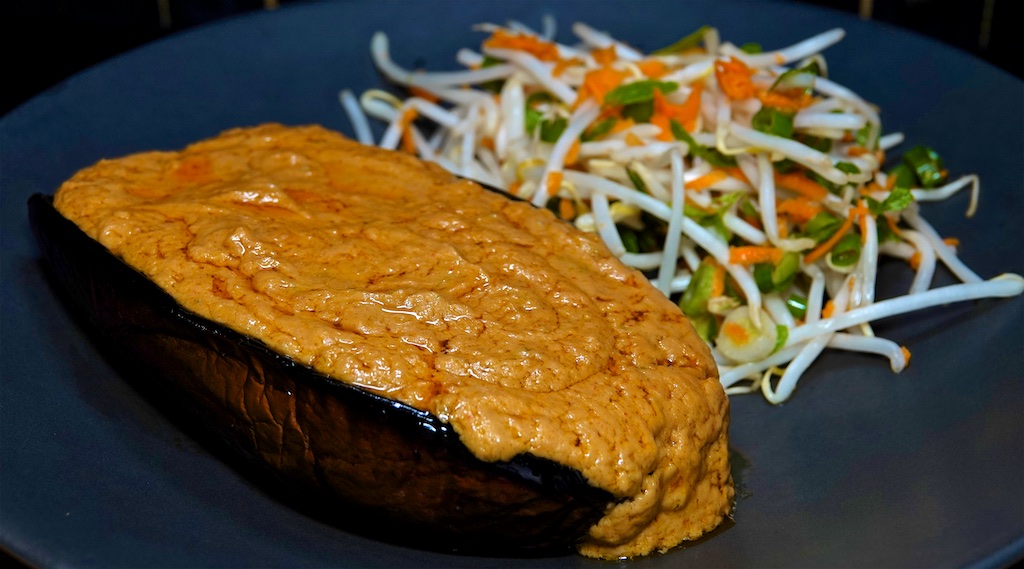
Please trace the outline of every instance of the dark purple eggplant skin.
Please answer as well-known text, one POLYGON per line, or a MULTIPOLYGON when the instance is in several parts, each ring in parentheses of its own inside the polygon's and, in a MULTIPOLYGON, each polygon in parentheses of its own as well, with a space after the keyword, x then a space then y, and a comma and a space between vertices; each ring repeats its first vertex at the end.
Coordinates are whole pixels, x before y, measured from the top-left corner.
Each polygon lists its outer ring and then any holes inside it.
POLYGON ((106 356, 123 364, 125 379, 159 402, 159 407, 191 436, 210 439, 200 441, 275 496, 340 528, 401 545, 474 555, 529 557, 563 554, 571 551, 615 500, 609 492, 591 486, 578 471, 532 455, 521 455, 508 462, 485 462, 473 457, 450 426, 429 414, 322 374, 277 353, 260 342, 187 311, 159 287, 80 230, 53 207, 51 196, 36 194, 27 202, 31 226, 52 277, 99 341, 106 356))

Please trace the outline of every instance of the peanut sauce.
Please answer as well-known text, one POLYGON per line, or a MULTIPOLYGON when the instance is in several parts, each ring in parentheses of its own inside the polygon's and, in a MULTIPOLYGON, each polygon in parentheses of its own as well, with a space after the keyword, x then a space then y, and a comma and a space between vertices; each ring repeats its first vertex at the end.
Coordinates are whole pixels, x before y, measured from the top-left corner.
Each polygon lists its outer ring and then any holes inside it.
POLYGON ((618 498, 578 548, 584 556, 612 559, 666 550, 714 529, 731 512, 733 497, 727 443, 729 406, 710 353, 679 309, 636 271, 616 260, 595 235, 577 231, 548 212, 497 194, 406 154, 364 146, 322 127, 267 125, 229 131, 176 152, 147 152, 101 162, 77 173, 56 193, 55 206, 89 235, 158 284, 188 310, 258 339, 283 354, 326 374, 431 413, 450 424, 473 455, 484 461, 508 460, 525 452, 569 466, 618 498))

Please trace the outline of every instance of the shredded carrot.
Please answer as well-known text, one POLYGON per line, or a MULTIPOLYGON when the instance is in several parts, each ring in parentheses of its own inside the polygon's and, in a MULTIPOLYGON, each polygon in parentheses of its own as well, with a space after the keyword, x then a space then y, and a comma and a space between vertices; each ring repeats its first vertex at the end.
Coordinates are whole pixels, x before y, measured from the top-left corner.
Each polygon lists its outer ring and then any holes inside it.
POLYGON ((635 121, 631 118, 626 118, 621 120, 617 120, 609 132, 613 134, 621 132, 627 130, 635 125, 635 121))
POLYGON ((795 223, 800 224, 805 224, 824 209, 805 197, 799 196, 792 198, 786 199, 777 204, 776 209, 777 213, 787 217, 795 223))
POLYGON ((908 264, 915 270, 916 270, 920 267, 920 263, 922 258, 920 251, 916 251, 908 260, 908 264))
POLYGON ((822 310, 821 314, 822 318, 830 318, 834 312, 835 308, 834 304, 832 300, 828 300, 822 310))
POLYGON ((610 91, 619 86, 628 75, 628 73, 623 71, 618 71, 610 67, 601 67, 586 74, 584 78, 583 83, 578 92, 574 106, 577 106, 588 98, 592 98, 598 102, 603 104, 605 97, 610 91))
POLYGON ((891 216, 883 215, 884 218, 890 230, 894 234, 897 236, 901 236, 902 234, 901 229, 897 226, 896 222, 891 216))
POLYGON ((757 94, 757 90, 751 78, 753 71, 739 59, 732 57, 728 60, 717 60, 715 64, 715 74, 719 84, 728 98, 735 100, 739 100, 751 98, 757 94))
POLYGON ((510 33, 499 28, 482 44, 486 47, 497 49, 511 49, 526 52, 543 61, 555 61, 559 59, 557 46, 553 43, 542 40, 533 35, 510 33))
POLYGON ((825 198, 829 193, 825 187, 818 183, 808 178, 800 172, 795 172, 786 174, 775 173, 775 180, 776 185, 814 200, 820 200, 825 198))
POLYGON ((637 66, 645 76, 656 79, 665 75, 668 71, 668 66, 663 62, 656 59, 648 59, 637 62, 637 66))
POLYGON ((701 98, 703 87, 702 83, 695 83, 686 100, 680 104, 671 104, 658 88, 654 90, 653 111, 650 121, 661 129, 658 138, 664 141, 670 141, 675 138, 671 131, 670 120, 677 120, 683 128, 689 132, 695 131, 700 112, 701 98))
POLYGON ((627 145, 636 147, 643 146, 646 144, 645 142, 632 132, 628 132, 625 137, 625 142, 627 145))
POLYGON ((519 189, 522 185, 522 182, 519 180, 513 180, 508 186, 507 191, 513 195, 517 195, 519 189))
POLYGON ((400 118, 402 150, 408 153, 412 154, 416 153, 415 141, 413 137, 411 126, 412 122, 418 117, 418 112, 413 108, 408 108, 400 118))
POLYGON ((433 103, 437 103, 439 100, 438 96, 431 92, 421 87, 420 87, 414 85, 409 87, 409 91, 411 95, 415 96, 433 103))
POLYGON ((579 154, 580 148, 580 142, 578 138, 572 142, 572 144, 566 154, 564 161, 565 165, 571 165, 577 162, 579 154))
POLYGON ((481 146, 490 150, 494 150, 494 141, 492 137, 481 137, 479 141, 481 146))
POLYGON ((762 91, 757 94, 758 99, 766 106, 782 110, 796 111, 806 107, 813 101, 813 97, 804 91, 800 90, 795 90, 791 91, 762 91))
POLYGON ((749 334, 745 328, 735 322, 726 322, 721 331, 736 344, 739 345, 744 345, 750 342, 749 334))
POLYGON ((829 252, 845 235, 853 226, 856 217, 852 209, 850 214, 837 231, 828 239, 806 254, 803 259, 805 263, 809 264, 814 262, 829 252))
POLYGON ((599 48, 592 51, 591 54, 597 64, 601 66, 608 66, 615 62, 618 58, 615 45, 611 44, 603 48, 599 48))
POLYGON ((559 215, 562 219, 567 220, 572 220, 575 216, 576 211, 572 201, 573 200, 562 198, 559 203, 559 215))
POLYGON ((847 155, 853 157, 857 157, 866 154, 868 154, 872 151, 862 146, 849 146, 846 151, 847 155))
POLYGON ((563 177, 563 173, 560 171, 557 171, 549 173, 547 181, 546 189, 549 196, 555 195, 558 191, 561 185, 563 177))
POLYGON ((729 249, 729 263, 736 265, 749 265, 761 263, 768 263, 777 264, 782 259, 784 252, 778 247, 750 245, 752 246, 731 246, 729 249))
POLYGON ((951 247, 956 247, 960 245, 960 240, 955 237, 947 237, 942 240, 945 244, 951 247))
POLYGON ((911 357, 911 353, 909 349, 905 346, 900 345, 900 349, 905 359, 905 366, 910 364, 911 357))
POLYGON ((730 167, 724 168, 724 171, 730 176, 744 182, 749 185, 753 185, 743 172, 742 169, 737 166, 730 167))
POLYGON ((712 274, 712 285, 709 298, 713 298, 718 297, 723 295, 725 291, 726 268, 722 265, 718 263, 714 263, 714 271, 712 274))
POLYGON ((861 234, 861 241, 862 243, 866 242, 868 234, 867 220, 870 213, 865 204, 864 199, 859 199, 859 208, 854 208, 860 211, 858 215, 859 227, 861 234))
POLYGON ((788 237, 789 227, 785 220, 777 215, 777 226, 780 238, 785 239, 788 237))
POLYGON ((575 65, 582 65, 583 61, 578 58, 569 58, 565 59, 558 59, 552 70, 552 75, 556 77, 561 76, 568 67, 575 65))
POLYGON ((684 188, 697 191, 708 188, 727 179, 728 175, 725 171, 716 169, 695 179, 685 183, 684 188))

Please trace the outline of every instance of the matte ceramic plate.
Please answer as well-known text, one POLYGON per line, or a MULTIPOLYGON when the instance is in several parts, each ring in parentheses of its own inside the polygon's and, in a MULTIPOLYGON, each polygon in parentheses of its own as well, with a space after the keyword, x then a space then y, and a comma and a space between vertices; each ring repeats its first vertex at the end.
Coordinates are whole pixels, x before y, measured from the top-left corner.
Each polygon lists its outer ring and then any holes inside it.
MULTIPOLYGON (((904 32, 807 6, 772 2, 467 1, 463 2, 355 1, 303 5, 242 17, 171 37, 87 70, 7 114, 2 121, 2 379, 0 390, 0 546, 39 566, 550 567, 603 566, 575 555, 527 561, 439 555, 371 541, 318 522, 273 499, 186 435, 137 394, 98 352, 48 282, 27 224, 25 201, 34 192, 50 193, 73 172, 102 158, 150 149, 174 149, 227 128, 266 122, 315 123, 352 133, 336 97, 341 88, 363 89, 383 85, 368 56, 369 36, 378 29, 389 33, 398 63, 435 69, 453 68, 456 49, 480 44, 471 24, 512 18, 538 26, 544 14, 554 15, 566 42, 572 21, 585 21, 647 51, 665 45, 703 24, 718 26, 724 39, 780 47, 836 26, 847 29, 846 40, 826 52, 831 76, 880 106, 886 131, 904 131, 908 143, 936 147, 954 174, 977 172, 984 188, 977 217, 965 219, 966 195, 923 208, 943 235, 959 236, 962 256, 985 278, 1004 272, 1024 273, 1022 218, 1024 211, 1024 83, 958 51, 904 32)), ((1003 566, 1024 556, 1024 298, 945 306, 878 324, 878 332, 908 346, 914 354, 910 367, 898 376, 878 357, 829 353, 810 369, 790 402, 775 408, 756 396, 734 396, 732 440, 740 492, 733 525, 695 546, 627 563, 638 567, 775 566, 1003 566)), ((909 284, 909 272, 894 262, 882 268, 881 295, 897 294, 909 284)))

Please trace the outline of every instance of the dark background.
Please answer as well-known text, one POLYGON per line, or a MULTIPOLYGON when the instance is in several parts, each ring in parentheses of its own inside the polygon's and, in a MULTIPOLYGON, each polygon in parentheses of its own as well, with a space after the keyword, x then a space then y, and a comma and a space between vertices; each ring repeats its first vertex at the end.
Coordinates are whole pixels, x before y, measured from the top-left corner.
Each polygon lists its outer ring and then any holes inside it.
MULTIPOLYGON (((80 70, 134 47, 191 27, 241 13, 278 7, 311 0, 6 0, 0 8, 0 32, 5 56, 0 114, 4 114, 31 97, 80 70)), ((1019 19, 1009 15, 1014 0, 799 0, 805 3, 850 13, 914 31, 973 54, 1018 77, 1024 78, 1024 58, 1016 55, 1020 45, 1010 37, 1019 30, 1019 19)))

